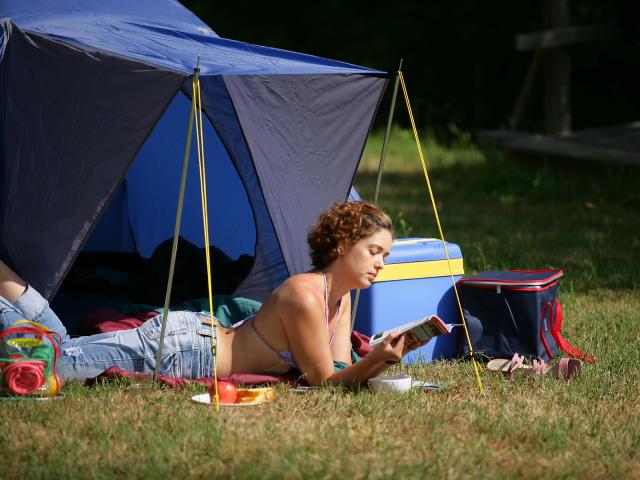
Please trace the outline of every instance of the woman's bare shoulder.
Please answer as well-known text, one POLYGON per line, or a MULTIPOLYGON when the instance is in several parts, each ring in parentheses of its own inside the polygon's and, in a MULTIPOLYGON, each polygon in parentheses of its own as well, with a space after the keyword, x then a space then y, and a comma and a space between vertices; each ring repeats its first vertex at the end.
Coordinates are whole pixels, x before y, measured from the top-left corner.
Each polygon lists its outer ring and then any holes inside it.
POLYGON ((317 308, 322 302, 322 285, 317 276, 311 273, 305 273, 290 277, 273 292, 274 300, 284 307, 292 309, 299 312, 317 308))

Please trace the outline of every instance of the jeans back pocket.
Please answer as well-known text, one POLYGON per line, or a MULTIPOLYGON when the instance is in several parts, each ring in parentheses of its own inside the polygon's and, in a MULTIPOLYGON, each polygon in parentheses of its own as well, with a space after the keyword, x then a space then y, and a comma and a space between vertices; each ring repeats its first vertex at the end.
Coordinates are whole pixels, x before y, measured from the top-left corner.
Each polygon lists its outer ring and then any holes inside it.
MULTIPOLYGON (((181 312, 170 312, 167 319, 165 331, 165 337, 177 335, 186 334, 188 329, 187 323, 181 312)), ((160 338, 162 330, 162 314, 146 321, 138 330, 150 340, 156 340, 160 338)))

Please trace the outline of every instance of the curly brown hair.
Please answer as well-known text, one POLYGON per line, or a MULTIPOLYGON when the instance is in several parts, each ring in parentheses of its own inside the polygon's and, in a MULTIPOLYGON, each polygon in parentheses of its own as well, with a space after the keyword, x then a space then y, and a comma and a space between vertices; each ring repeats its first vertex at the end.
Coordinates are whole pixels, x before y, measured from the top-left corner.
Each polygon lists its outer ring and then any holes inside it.
POLYGON ((390 217, 376 206, 366 201, 347 201, 349 202, 336 203, 327 210, 321 213, 317 221, 308 234, 307 241, 309 245, 312 265, 318 269, 323 269, 339 256, 338 248, 342 241, 347 246, 351 246, 363 238, 383 229, 393 233, 393 226, 390 217))

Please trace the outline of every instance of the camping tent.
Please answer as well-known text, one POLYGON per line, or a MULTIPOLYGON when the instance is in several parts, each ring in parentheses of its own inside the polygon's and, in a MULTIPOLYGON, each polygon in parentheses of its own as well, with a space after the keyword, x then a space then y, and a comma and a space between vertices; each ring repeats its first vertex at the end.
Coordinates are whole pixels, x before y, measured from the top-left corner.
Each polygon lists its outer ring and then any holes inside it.
MULTIPOLYGON (((387 80, 385 73, 340 62, 221 38, 197 17, 174 0, 3 0, 0 4, 0 256, 48 298, 54 296, 81 250, 134 251, 147 258, 158 244, 173 236, 180 176, 191 98, 191 79, 198 60, 205 120, 205 148, 212 243, 232 258, 245 253, 254 257, 251 269, 234 293, 259 300, 288 276, 310 268, 305 237, 320 209, 347 196, 369 131, 387 80)), ((181 235, 197 245, 203 246, 197 170, 192 158, 181 235)))

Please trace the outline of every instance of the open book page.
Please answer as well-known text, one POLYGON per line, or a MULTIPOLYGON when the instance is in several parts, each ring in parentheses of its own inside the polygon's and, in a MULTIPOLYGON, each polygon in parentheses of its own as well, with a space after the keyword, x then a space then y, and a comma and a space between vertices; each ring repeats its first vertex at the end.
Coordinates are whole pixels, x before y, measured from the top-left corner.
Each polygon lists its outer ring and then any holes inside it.
POLYGON ((408 332, 413 336, 416 341, 428 340, 438 335, 451 333, 451 326, 445 323, 442 319, 435 315, 433 315, 411 322, 410 322, 374 335, 370 339, 369 345, 372 346, 380 342, 394 330, 402 334, 408 332))

